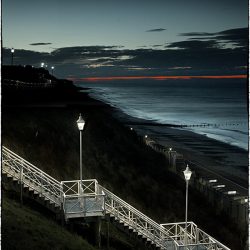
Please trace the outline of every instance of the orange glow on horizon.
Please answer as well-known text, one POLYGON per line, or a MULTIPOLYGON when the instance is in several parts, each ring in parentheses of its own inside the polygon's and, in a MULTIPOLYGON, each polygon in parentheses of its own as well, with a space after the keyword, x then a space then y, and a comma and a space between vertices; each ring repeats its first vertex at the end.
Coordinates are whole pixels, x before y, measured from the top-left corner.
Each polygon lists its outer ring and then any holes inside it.
POLYGON ((125 76, 97 77, 76 78, 72 77, 67 79, 74 81, 87 81, 91 82, 102 81, 124 80, 129 80, 148 79, 158 80, 177 79, 185 79, 183 80, 190 79, 243 79, 248 77, 248 75, 244 74, 240 74, 242 75, 225 75, 205 76, 125 76))

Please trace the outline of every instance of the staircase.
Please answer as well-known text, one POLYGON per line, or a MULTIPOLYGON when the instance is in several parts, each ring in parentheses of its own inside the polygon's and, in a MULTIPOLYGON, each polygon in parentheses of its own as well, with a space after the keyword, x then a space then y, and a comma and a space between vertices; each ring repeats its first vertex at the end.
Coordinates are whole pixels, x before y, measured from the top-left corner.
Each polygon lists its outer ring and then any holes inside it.
POLYGON ((126 228, 143 239, 150 245, 160 249, 173 250, 231 250, 201 230, 192 222, 188 222, 187 230, 185 230, 185 223, 175 223, 159 224, 148 217, 136 209, 102 186, 94 179, 80 181, 78 180, 60 182, 50 176, 10 150, 3 146, 2 149, 2 174, 13 182, 17 182, 22 188, 27 190, 45 201, 48 207, 55 211, 61 211, 64 215, 65 220, 69 220, 73 218, 82 218, 96 216, 104 217, 108 216, 113 219, 116 223, 126 228))

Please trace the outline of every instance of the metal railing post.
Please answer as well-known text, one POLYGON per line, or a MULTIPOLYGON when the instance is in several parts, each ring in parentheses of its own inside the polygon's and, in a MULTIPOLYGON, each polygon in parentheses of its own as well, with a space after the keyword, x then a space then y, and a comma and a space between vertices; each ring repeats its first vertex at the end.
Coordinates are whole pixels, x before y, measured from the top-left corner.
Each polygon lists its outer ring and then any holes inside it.
POLYGON ((22 207, 23 204, 23 165, 21 165, 20 168, 20 203, 22 207))

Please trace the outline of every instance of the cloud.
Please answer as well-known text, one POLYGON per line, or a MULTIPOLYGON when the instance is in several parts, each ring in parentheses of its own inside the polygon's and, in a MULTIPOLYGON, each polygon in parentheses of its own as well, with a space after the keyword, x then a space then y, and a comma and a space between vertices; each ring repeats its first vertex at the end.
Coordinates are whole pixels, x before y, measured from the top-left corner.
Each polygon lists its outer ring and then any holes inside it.
POLYGON ((248 28, 238 28, 234 29, 231 29, 219 32, 213 33, 197 32, 181 33, 180 36, 184 36, 191 37, 190 39, 195 40, 199 39, 200 40, 213 40, 217 42, 218 43, 231 44, 232 46, 236 46, 241 47, 248 46, 248 28))
POLYGON ((158 28, 156 29, 152 29, 145 31, 148 32, 161 32, 167 30, 163 28, 158 28))
POLYGON ((192 36, 211 36, 212 33, 200 32, 189 32, 187 33, 180 33, 179 36, 189 36, 187 37, 192 36))
POLYGON ((41 42, 37 42, 39 43, 32 43, 28 45, 35 46, 48 45, 49 45, 53 44, 48 42, 47 43, 41 42))
POLYGON ((165 46, 168 48, 177 48, 181 49, 198 50, 205 50, 214 48, 218 48, 218 46, 219 46, 217 42, 213 40, 206 41, 196 40, 190 40, 186 41, 174 42, 169 45, 165 46))
POLYGON ((152 47, 161 47, 165 45, 155 44, 157 45, 152 45, 152 47))
MULTIPOLYGON (((28 50, 15 49, 14 62, 16 64, 40 66, 41 62, 45 62, 46 64, 56 66, 57 76, 62 78, 68 75, 83 76, 105 76, 128 75, 136 74, 137 71, 147 75, 168 74, 183 74, 187 70, 192 74, 202 73, 211 74, 222 72, 222 74, 236 72, 236 74, 246 72, 246 68, 236 68, 236 66, 248 65, 248 53, 246 53, 248 46, 244 41, 248 39, 246 35, 245 29, 239 30, 228 30, 216 33, 211 33, 209 39, 204 39, 207 35, 197 37, 192 33, 191 39, 171 43, 159 48, 157 44, 148 48, 126 49, 120 46, 104 46, 100 45, 96 46, 78 46, 58 48, 49 53, 45 53, 28 50), (221 45, 221 41, 231 43, 232 41, 242 46, 226 47, 221 45)), ((4 64, 10 64, 11 60, 10 48, 3 48, 2 59, 4 64)))

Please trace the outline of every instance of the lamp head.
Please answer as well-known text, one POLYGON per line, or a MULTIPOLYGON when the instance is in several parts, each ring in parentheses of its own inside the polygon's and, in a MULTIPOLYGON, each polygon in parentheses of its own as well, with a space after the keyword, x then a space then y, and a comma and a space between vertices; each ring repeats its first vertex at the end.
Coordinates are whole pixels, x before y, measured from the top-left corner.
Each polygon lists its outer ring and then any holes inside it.
POLYGON ((77 125, 79 130, 82 131, 84 128, 85 122, 82 117, 80 113, 79 118, 77 121, 77 125))
POLYGON ((54 66, 52 66, 51 68, 53 71, 54 67, 54 66))
POLYGON ((186 168, 184 172, 183 170, 184 176, 186 181, 189 181, 191 177, 192 173, 193 172, 189 169, 188 164, 186 168))
POLYGON ((11 51, 11 53, 14 53, 14 48, 12 48, 11 51))

